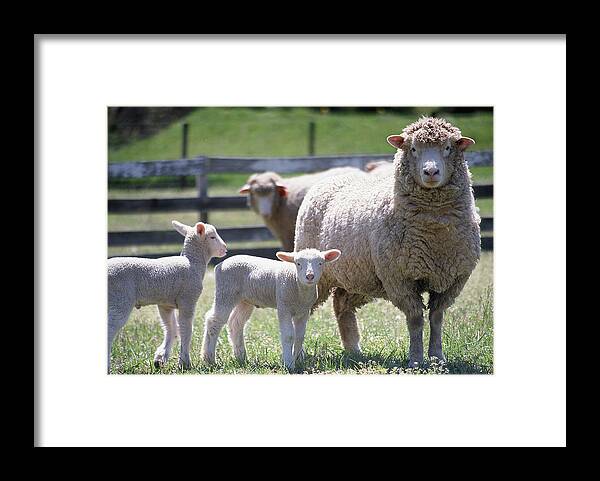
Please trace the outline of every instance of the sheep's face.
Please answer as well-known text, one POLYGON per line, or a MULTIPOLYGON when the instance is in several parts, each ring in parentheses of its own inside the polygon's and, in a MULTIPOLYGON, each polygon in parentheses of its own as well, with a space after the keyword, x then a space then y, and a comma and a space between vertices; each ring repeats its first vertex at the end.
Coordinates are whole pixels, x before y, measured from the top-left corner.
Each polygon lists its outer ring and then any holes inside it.
POLYGON ((302 285, 313 286, 317 284, 323 272, 324 265, 335 261, 340 257, 341 251, 334 249, 324 251, 320 251, 316 249, 305 249, 295 253, 277 252, 277 257, 284 262, 294 263, 296 267, 298 280, 302 285))
POLYGON ((273 214, 275 209, 278 204, 279 197, 285 197, 287 194, 287 187, 281 181, 279 177, 267 172, 263 174, 256 174, 250 177, 247 182, 239 191, 240 194, 248 195, 248 205, 256 212, 260 215, 266 218, 270 218, 273 214))
POLYGON ((413 178, 422 188, 433 189, 443 186, 448 182, 456 167, 455 162, 458 160, 462 161, 462 156, 455 155, 474 143, 472 139, 465 137, 458 139, 448 138, 441 142, 420 142, 409 138, 405 140, 403 136, 388 136, 388 143, 404 151, 413 178))
POLYGON ((208 253, 209 257, 224 257, 227 253, 227 247, 224 241, 222 240, 214 226, 210 224, 199 222, 192 227, 173 220, 172 225, 180 234, 186 238, 185 243, 208 253))

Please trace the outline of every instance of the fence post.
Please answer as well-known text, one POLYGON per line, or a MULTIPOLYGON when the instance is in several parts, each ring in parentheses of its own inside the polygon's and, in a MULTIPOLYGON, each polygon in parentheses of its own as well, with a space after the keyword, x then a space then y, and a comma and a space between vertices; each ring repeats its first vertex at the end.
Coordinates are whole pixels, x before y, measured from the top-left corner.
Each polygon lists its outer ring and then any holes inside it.
MULTIPOLYGON (((208 198, 208 178, 207 174, 202 174, 200 175, 196 175, 196 186, 198 198, 204 201, 204 200, 208 198)), ((204 211, 200 210, 199 213, 199 220, 202 222, 208 222, 208 211, 204 211)), ((205 169, 207 172, 210 168, 210 159, 206 158, 205 161, 205 169)))
POLYGON ((314 156, 315 154, 315 122, 310 120, 309 124, 308 153, 309 156, 314 156))
MULTIPOLYGON (((188 139, 189 123, 182 123, 182 135, 181 158, 186 159, 188 155, 188 139)), ((186 181, 186 177, 181 175, 180 180, 180 187, 185 187, 186 181)))

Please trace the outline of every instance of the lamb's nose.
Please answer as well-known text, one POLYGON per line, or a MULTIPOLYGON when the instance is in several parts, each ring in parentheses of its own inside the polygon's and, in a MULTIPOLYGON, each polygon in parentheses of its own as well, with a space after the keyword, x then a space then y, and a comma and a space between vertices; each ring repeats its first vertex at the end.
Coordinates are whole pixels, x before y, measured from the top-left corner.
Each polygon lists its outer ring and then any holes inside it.
POLYGON ((307 274, 306 275, 306 279, 310 281, 314 280, 314 274, 309 274, 311 273, 307 274))
POLYGON ((440 173, 438 168, 431 166, 423 168, 423 172, 428 176, 434 176, 440 173))

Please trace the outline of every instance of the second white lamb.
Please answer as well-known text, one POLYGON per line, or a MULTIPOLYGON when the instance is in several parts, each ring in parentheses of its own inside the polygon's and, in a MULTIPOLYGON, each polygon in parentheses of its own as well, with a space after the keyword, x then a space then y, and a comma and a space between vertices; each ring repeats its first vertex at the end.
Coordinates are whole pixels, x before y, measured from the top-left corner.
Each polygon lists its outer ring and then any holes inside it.
POLYGON ((245 255, 232 256, 215 267, 216 290, 213 306, 206 314, 204 338, 202 352, 204 362, 214 364, 217 340, 222 327, 228 323, 229 338, 236 359, 243 363, 246 359, 246 352, 244 340, 244 327, 255 307, 277 308, 284 364, 288 369, 293 370, 297 361, 304 356, 303 344, 307 322, 312 308, 317 298, 317 285, 326 263, 334 262, 342 253, 336 249, 321 251, 314 249, 305 249, 298 252, 277 252, 277 258, 284 262, 245 255))

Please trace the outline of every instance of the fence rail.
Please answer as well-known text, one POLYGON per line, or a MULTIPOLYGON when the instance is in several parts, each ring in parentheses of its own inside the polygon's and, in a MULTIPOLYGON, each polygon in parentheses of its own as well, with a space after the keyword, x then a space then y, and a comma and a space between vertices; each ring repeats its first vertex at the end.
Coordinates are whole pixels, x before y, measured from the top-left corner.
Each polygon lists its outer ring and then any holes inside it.
MULTIPOLYGON (((351 166, 362 168, 367 162, 379 160, 391 160, 391 156, 387 154, 367 155, 354 155, 262 158, 222 157, 212 157, 200 156, 189 159, 112 163, 108 167, 109 179, 119 179, 170 176, 186 176, 195 175, 198 182, 206 183, 208 173, 228 173, 232 172, 253 173, 271 170, 283 174, 317 172, 334 167, 351 166)), ((114 199, 108 199, 108 213, 127 213, 200 211, 205 220, 208 211, 219 210, 247 209, 246 199, 240 196, 208 197, 206 191, 206 185, 202 184, 198 190, 198 197, 182 198, 114 199)), ((108 232, 108 247, 139 245, 155 245, 180 243, 181 239, 180 235, 174 231, 128 231, 128 232, 108 232)), ((226 242, 249 242, 271 240, 275 238, 265 226, 242 226, 230 228, 219 228, 219 233, 226 242)), ((466 159, 470 165, 493 165, 493 155, 491 151, 467 152, 466 159)), ((273 257, 278 248, 268 248, 232 249, 229 255, 243 252, 259 256, 273 257)), ((493 183, 473 186, 475 198, 486 198, 493 197, 493 183)), ((489 233, 493 230, 493 217, 483 217, 481 224, 481 231, 489 233)), ((482 249, 487 250, 493 249, 493 237, 485 235, 482 239, 482 249)), ((172 254, 144 254, 144 257, 159 257, 172 254)))

